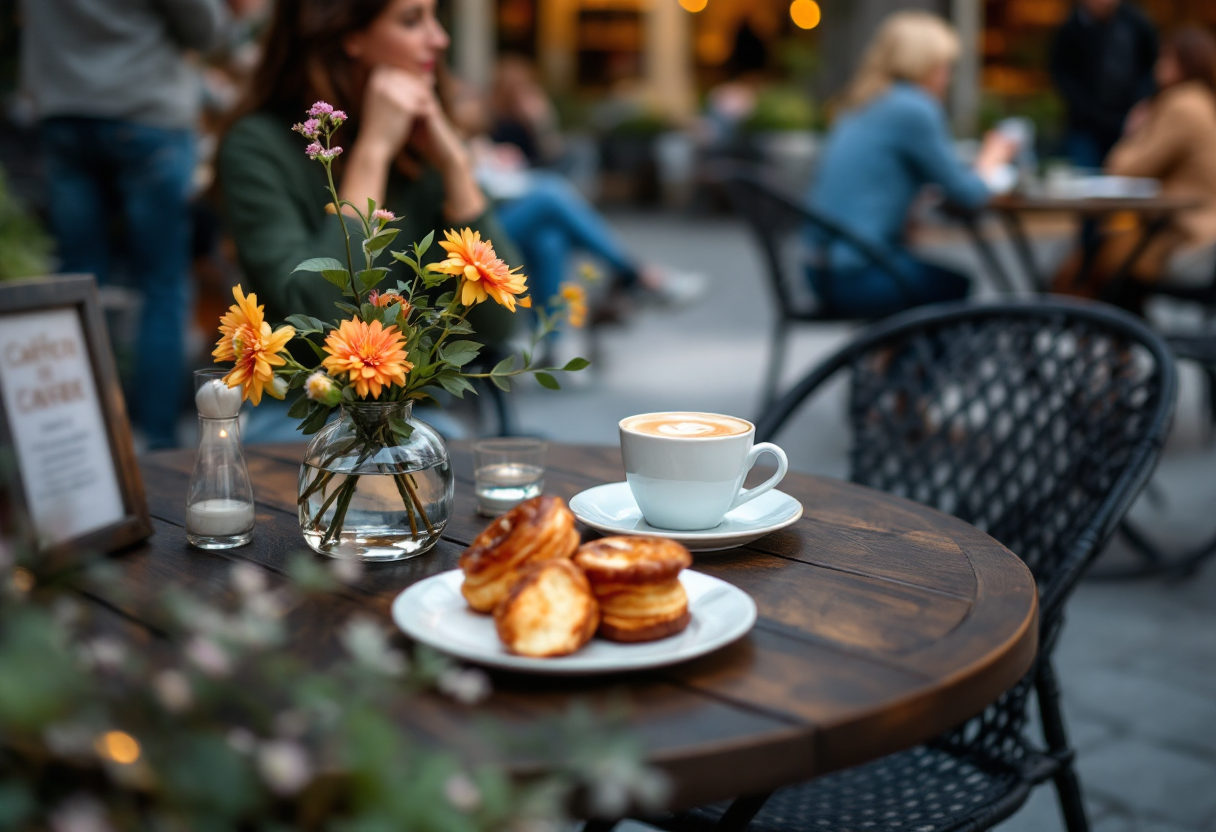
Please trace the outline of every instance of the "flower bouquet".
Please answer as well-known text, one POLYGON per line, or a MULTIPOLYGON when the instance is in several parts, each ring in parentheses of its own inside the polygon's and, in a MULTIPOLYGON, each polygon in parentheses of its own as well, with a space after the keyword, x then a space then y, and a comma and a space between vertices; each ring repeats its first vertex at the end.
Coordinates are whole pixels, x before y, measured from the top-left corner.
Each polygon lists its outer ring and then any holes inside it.
POLYGON ((511 311, 532 305, 524 275, 497 256, 491 242, 470 229, 448 231, 439 243, 447 257, 434 265, 424 262, 435 233, 390 256, 408 267, 411 278, 381 289, 390 269, 375 264, 397 237, 394 214, 369 199, 365 210, 338 196, 331 165, 343 150, 331 141, 347 115, 319 101, 293 129, 309 140, 305 153, 324 166, 334 214, 354 216, 362 227, 362 268, 356 269, 352 237, 345 219, 346 264, 332 258, 311 258, 294 270, 313 273, 339 288, 346 299, 335 304, 343 316, 332 322, 301 314, 290 315, 283 326, 272 330, 255 295, 234 288, 235 305, 221 318, 214 360, 234 365, 224 378, 229 387, 241 386, 244 398, 258 406, 264 393, 281 400, 292 390, 304 391, 288 412, 312 439, 301 470, 298 499, 300 522, 308 546, 323 554, 369 560, 395 560, 424 553, 436 543, 451 511, 453 482, 447 449, 435 430, 413 417, 412 406, 440 389, 458 398, 475 389, 470 379, 484 379, 507 391, 512 378, 529 372, 545 388, 560 388, 553 372, 582 370, 589 362, 578 357, 562 367, 535 367, 532 360, 537 344, 567 318, 578 324, 585 308, 580 286, 567 287, 546 308, 535 309, 539 320, 530 348, 521 356, 511 355, 486 371, 468 371, 483 349, 466 317, 473 307, 490 299, 511 311), (302 341, 317 359, 317 366, 304 366, 287 351, 291 341, 302 341), (333 409, 341 408, 341 419, 329 420, 333 409))

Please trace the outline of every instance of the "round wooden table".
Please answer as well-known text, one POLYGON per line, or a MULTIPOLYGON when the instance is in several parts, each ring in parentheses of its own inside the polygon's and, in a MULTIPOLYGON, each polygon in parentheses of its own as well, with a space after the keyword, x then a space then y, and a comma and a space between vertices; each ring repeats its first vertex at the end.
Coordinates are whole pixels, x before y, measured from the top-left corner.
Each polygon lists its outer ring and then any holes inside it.
MULTIPOLYGON (((1028 671, 1037 650, 1037 594, 1032 576, 1020 560, 980 530, 935 510, 849 483, 791 473, 780 487, 806 506, 798 524, 739 549, 695 556, 694 568, 729 581, 753 595, 759 608, 759 622, 747 638, 716 653, 679 666, 639 674, 569 679, 494 673, 495 692, 486 707, 510 730, 534 728, 539 718, 561 714, 574 699, 629 704, 629 726, 644 743, 651 761, 671 774, 674 785, 673 806, 685 806, 768 790, 885 755, 931 738, 979 711, 1028 671)), ((304 549, 296 518, 296 483, 303 444, 246 448, 258 506, 254 541, 246 547, 215 553, 192 548, 185 541, 184 506, 193 450, 162 452, 143 458, 141 468, 156 532, 149 542, 114 557, 124 574, 122 595, 97 599, 132 619, 145 621, 155 599, 175 585, 207 597, 225 591, 232 563, 249 560, 281 576, 292 556, 304 549)), ((359 583, 336 595, 311 599, 289 616, 292 650, 324 666, 340 651, 335 631, 352 613, 370 611, 388 623, 392 598, 413 581, 455 567, 462 549, 488 521, 474 514, 471 449, 460 442, 452 447, 457 483, 455 513, 437 549, 419 559, 368 568, 359 583)), ((624 479, 617 448, 550 445, 545 491, 568 498, 591 485, 624 479)), ((424 738, 475 758, 485 747, 468 709, 429 694, 412 702, 403 719, 424 738)), ((533 771, 540 761, 521 756, 509 761, 519 772, 533 771)))

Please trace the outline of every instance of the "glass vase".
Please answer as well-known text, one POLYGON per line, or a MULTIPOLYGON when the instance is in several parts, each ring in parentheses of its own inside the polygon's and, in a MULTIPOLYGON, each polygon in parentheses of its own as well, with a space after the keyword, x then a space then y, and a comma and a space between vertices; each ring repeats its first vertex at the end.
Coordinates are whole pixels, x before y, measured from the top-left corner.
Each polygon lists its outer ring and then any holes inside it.
POLYGON ((354 558, 371 562, 394 561, 415 557, 429 551, 439 540, 453 509, 454 482, 449 453, 441 436, 427 424, 413 417, 412 402, 360 402, 342 404, 340 418, 323 427, 310 442, 300 471, 298 500, 299 520, 305 541, 315 552, 336 558, 354 558))
POLYGON ((195 372, 196 402, 199 418, 199 441, 188 489, 186 512, 187 541, 202 549, 226 549, 245 545, 252 540, 255 518, 254 504, 250 479, 241 444, 238 418, 242 400, 240 389, 231 389, 222 381, 223 371, 201 370, 195 372))

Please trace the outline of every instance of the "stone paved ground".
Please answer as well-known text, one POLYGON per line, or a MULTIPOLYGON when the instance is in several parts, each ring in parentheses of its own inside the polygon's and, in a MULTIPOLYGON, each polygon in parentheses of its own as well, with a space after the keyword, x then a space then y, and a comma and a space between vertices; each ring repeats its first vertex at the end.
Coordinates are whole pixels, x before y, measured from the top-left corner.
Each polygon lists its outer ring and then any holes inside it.
MULTIPOLYGON (((1079 767, 1096 832, 1216 832, 1216 564, 1183 584, 1149 580, 1126 583, 1086 581, 1070 602, 1068 622, 1056 655, 1069 723, 1079 754, 1079 767)), ((666 409, 710 410, 755 417, 770 309, 755 252, 741 225, 731 220, 624 215, 612 218, 631 247, 647 257, 704 272, 712 281, 712 294, 703 304, 677 312, 648 311, 600 338, 598 367, 561 394, 527 389, 519 400, 524 427, 557 440, 615 444, 617 420, 632 413, 666 409)), ((1148 528, 1179 546, 1216 530, 1216 444, 1206 438, 1194 373, 1187 370, 1175 434, 1154 483, 1154 499, 1141 499, 1133 514, 1148 528)), ((840 476, 844 467, 840 402, 828 398, 801 418, 782 440, 796 468, 840 476)), ((798 335, 788 378, 795 378, 849 336, 846 327, 824 327, 798 335)), ((1062 829, 1052 792, 1044 787, 1001 829, 1007 832, 1051 832, 1062 829)), ((939 254, 966 264, 970 252, 947 237, 937 246, 939 254)), ((1100 565, 1125 561, 1128 553, 1115 543, 1100 565)), ((559 348, 564 355, 587 351, 587 345, 572 337, 559 348)))

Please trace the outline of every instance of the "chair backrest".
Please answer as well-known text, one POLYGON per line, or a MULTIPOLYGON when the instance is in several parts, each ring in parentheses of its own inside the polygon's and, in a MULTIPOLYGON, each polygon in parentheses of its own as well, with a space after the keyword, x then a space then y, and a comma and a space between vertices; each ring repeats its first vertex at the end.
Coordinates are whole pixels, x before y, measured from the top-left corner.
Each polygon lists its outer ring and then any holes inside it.
MULTIPOLYGON (((716 164, 710 175, 724 187, 736 212, 743 217, 756 236, 764 256, 767 274, 783 315, 792 311, 798 306, 790 290, 794 280, 807 280, 804 275, 787 274, 788 261, 784 256, 785 242, 793 234, 812 228, 821 250, 815 258, 806 257, 806 264, 818 261, 821 268, 828 268, 824 253, 829 245, 838 244, 854 248, 865 261, 882 269, 898 280, 904 280, 900 267, 892 261, 888 253, 863 240, 833 220, 805 205, 797 196, 790 194, 772 180, 772 174, 754 165, 733 162, 716 164)), ((819 297, 825 311, 831 310, 833 300, 829 297, 819 297)))
MULTIPOLYGON (((1092 302, 1041 299, 989 305, 959 303, 927 307, 893 317, 865 332, 816 369, 774 405, 757 426, 757 441, 772 440, 808 396, 839 374, 849 374, 850 468, 853 481, 939 508, 981 528, 1022 558, 1034 574, 1040 594, 1040 658, 1049 657, 1065 600, 1153 471, 1171 422, 1177 391, 1175 365, 1167 345, 1139 319, 1112 307, 1092 302)), ((1016 756, 1032 675, 956 733, 951 742, 991 758, 1016 756)))

